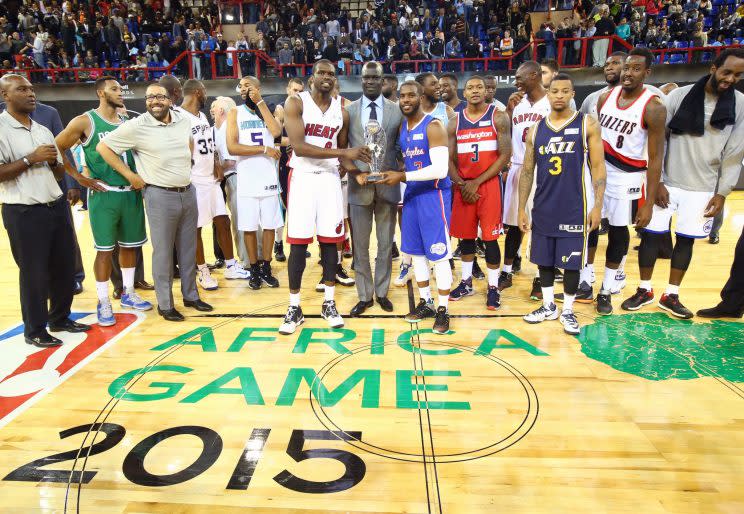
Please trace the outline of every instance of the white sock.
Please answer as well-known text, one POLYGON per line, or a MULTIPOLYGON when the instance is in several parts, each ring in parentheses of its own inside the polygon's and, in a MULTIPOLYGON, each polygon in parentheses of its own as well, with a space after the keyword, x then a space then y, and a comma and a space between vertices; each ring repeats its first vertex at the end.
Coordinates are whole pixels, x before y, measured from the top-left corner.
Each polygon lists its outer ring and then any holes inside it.
POLYGON ((555 303, 554 296, 554 286, 549 287, 545 287, 541 287, 543 295, 543 305, 548 308, 555 303))
POLYGON ((615 277, 617 270, 612 269, 608 268, 605 268, 604 277, 601 288, 602 291, 609 293, 613 288, 615 284, 615 277))
POLYGON ((587 264, 588 272, 589 274, 587 282, 591 284, 591 277, 594 273, 594 265, 592 262, 591 264, 587 264))
MULTIPOLYGON (((208 267, 206 263, 198 265, 197 266, 198 270, 201 270, 208 269, 208 267)), ((122 270, 123 272, 123 269, 122 270)))
POLYGON ((401 251, 400 253, 401 265, 405 264, 407 265, 411 265, 412 261, 412 257, 408 254, 405 253, 401 251))
POLYGON ((331 286, 325 285, 324 293, 324 297, 325 301, 330 301, 334 300, 335 286, 331 286))
POLYGON ((513 265, 508 264, 504 264, 503 267, 503 271, 506 273, 512 273, 512 269, 513 265))
POLYGON ((627 255, 626 255, 622 258, 617 271, 620 273, 624 272, 624 266, 627 259, 627 255))
POLYGON ((134 289, 134 282, 135 268, 134 267, 130 268, 121 268, 123 288, 126 293, 131 293, 134 289))
POLYGON ((498 268, 494 269, 492 269, 488 268, 487 272, 488 280, 488 285, 491 286, 498 286, 498 279, 500 274, 500 270, 498 268))
POLYGON ((300 293, 290 293, 289 296, 289 305, 298 307, 300 304, 300 293))
POLYGON ((679 285, 676 285, 668 284, 666 288, 665 294, 674 294, 678 295, 679 293, 679 285))
POLYGON ((644 289, 651 292, 652 288, 651 280, 641 280, 639 286, 642 289, 644 289))
POLYGON ((109 294, 109 282, 107 281, 100 282, 96 281, 96 287, 98 298, 101 303, 110 303, 109 294))
POLYGON ((235 265, 236 261, 234 258, 232 259, 226 259, 225 262, 227 268, 233 267, 235 265))
POLYGON ((340 264, 342 263, 342 251, 338 250, 340 251, 337 251, 337 263, 340 264))
POLYGON ((469 262, 461 261, 462 280, 467 281, 472 275, 472 271, 474 263, 474 261, 469 262))
POLYGON ((431 291, 429 286, 425 286, 427 287, 419 287, 419 290, 420 298, 424 299, 426 302, 430 302, 432 300, 431 291))
POLYGON ((438 298, 438 307, 443 307, 448 308, 448 305, 449 295, 439 295, 438 298))
POLYGON ((275 229, 275 242, 282 242, 283 238, 283 232, 284 226, 278 227, 280 228, 275 229))
POLYGON ((587 284, 591 284, 591 273, 590 264, 588 264, 582 268, 580 272, 580 283, 582 282, 586 282, 587 284))
POLYGON ((576 295, 571 295, 564 293, 563 312, 565 313, 569 312, 573 312, 573 306, 575 298, 576 295))

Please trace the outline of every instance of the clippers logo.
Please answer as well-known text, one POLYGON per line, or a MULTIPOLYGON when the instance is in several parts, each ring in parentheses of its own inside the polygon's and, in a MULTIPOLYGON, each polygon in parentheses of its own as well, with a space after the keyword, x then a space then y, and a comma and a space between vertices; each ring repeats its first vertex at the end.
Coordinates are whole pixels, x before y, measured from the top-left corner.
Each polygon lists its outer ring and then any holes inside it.
POLYGON ((409 148, 404 152, 404 156, 408 158, 411 158, 419 156, 424 155, 425 151, 422 148, 418 147, 412 147, 414 148, 409 148))
POLYGON ((435 255, 442 255, 446 253, 447 249, 446 245, 445 244, 440 242, 441 243, 436 243, 430 246, 430 252, 435 255))
MULTIPOLYGON (((65 342, 62 346, 43 349, 32 346, 25 343, 22 324, 0 334, 0 403, 0 427, 2 427, 75 373, 109 346, 116 342, 144 319, 144 314, 132 312, 116 314, 117 323, 110 327, 104 327, 94 324, 89 332, 73 334, 62 332, 60 338, 65 342)), ((89 313, 72 313, 71 319, 78 320, 89 315, 89 313)), ((95 322, 95 314, 92 317, 88 322, 95 322)))

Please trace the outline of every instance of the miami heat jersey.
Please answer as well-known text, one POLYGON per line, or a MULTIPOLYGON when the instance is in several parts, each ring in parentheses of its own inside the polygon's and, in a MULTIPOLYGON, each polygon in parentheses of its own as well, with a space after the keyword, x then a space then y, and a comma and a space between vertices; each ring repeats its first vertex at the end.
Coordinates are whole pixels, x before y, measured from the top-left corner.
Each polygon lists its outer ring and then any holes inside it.
POLYGON ((523 164, 526 147, 526 138, 528 129, 533 125, 549 115, 551 109, 547 95, 533 104, 529 100, 526 94, 521 102, 514 108, 512 115, 512 155, 511 159, 512 165, 516 164, 520 165, 523 164))
MULTIPOLYGON (((260 197, 275 195, 279 193, 277 169, 277 161, 265 154, 260 154, 251 156, 241 156, 237 159, 238 185, 238 192, 240 196, 260 197)), ((250 146, 273 146, 274 139, 264 122, 258 115, 246 105, 241 105, 237 110, 238 144, 250 146)))
POLYGON ((191 173, 191 182, 197 184, 211 184, 216 182, 214 175, 214 155, 215 147, 213 130, 208 121, 205 115, 201 112, 196 116, 182 108, 178 108, 180 112, 186 115, 191 122, 192 132, 192 137, 194 145, 192 156, 193 162, 191 173))
MULTIPOLYGON (((343 125, 343 114, 340 98, 332 98, 330 105, 324 113, 313 100, 310 92, 302 92, 297 95, 303 105, 303 119, 306 143, 323 148, 338 148, 337 142, 338 134, 343 125)), ((319 159, 304 157, 299 157, 294 152, 290 159, 289 164, 293 173, 310 173, 320 171, 330 172, 338 174, 339 162, 337 158, 319 159)))
POLYGON ((591 189, 591 176, 589 171, 586 138, 586 115, 575 112, 573 118, 560 128, 553 127, 548 117, 539 122, 534 133, 535 165, 536 186, 532 211, 532 228, 535 233, 551 237, 584 237, 586 230, 586 222, 589 206, 593 203, 591 189))
POLYGON ((657 96, 646 87, 636 100, 625 107, 620 107, 619 102, 622 86, 616 86, 610 92, 604 103, 598 106, 598 110, 606 162, 607 174, 607 185, 606 194, 612 198, 627 199, 640 198, 647 165, 647 150, 648 133, 643 118, 647 103, 657 96))
MULTIPOLYGON (((427 127, 434 119, 431 115, 425 115, 419 123, 413 127, 408 128, 408 121, 404 120, 400 131, 399 142, 405 165, 405 171, 412 171, 430 166, 431 162, 429 151, 429 143, 427 133, 427 127)), ((450 188, 452 184, 448 176, 443 179, 406 182, 407 186, 405 191, 404 204, 410 198, 427 191, 450 188)))
POLYGON ((466 113, 466 109, 457 114, 457 122, 456 135, 458 156, 458 171, 460 176, 465 179, 471 179, 479 176, 487 170, 499 156, 498 145, 498 133, 493 121, 495 106, 491 104, 482 116, 476 120, 470 120, 466 113))

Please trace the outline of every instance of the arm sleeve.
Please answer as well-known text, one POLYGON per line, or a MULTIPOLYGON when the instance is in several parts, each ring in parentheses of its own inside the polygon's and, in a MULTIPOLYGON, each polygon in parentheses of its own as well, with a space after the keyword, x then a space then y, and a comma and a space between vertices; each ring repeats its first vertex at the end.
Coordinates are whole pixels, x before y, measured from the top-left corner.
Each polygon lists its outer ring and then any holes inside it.
POLYGON ((447 176, 449 155, 447 146, 438 146, 429 149, 429 154, 432 164, 421 169, 406 172, 406 182, 443 179, 447 176))
POLYGON ((115 153, 120 155, 125 151, 134 149, 136 145, 136 131, 134 125, 135 119, 126 121, 113 131, 108 134, 103 140, 108 147, 115 153))

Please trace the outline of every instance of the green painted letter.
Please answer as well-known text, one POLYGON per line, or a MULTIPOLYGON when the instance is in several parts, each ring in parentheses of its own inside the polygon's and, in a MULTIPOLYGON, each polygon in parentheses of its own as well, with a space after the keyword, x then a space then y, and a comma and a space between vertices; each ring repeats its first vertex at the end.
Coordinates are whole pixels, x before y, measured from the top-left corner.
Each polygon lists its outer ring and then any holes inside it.
POLYGON ((208 384, 204 386, 180 401, 180 403, 195 403, 212 394, 241 394, 245 399, 247 405, 264 405, 264 401, 251 367, 239 367, 232 370, 208 384), (237 378, 240 383, 240 387, 222 387, 237 378))
POLYGON ((133 370, 122 375, 111 383, 108 389, 109 394, 113 397, 117 397, 122 400, 139 402, 159 400, 174 397, 181 389, 184 385, 183 383, 163 382, 151 382, 148 387, 161 387, 167 389, 159 393, 149 394, 144 394, 128 392, 125 388, 127 383, 136 376, 157 371, 170 371, 182 374, 189 373, 193 368, 175 365, 157 365, 150 368, 142 368, 133 370))
POLYGON ((272 336, 252 336, 253 332, 268 332, 277 333, 279 329, 267 327, 246 327, 241 331, 227 350, 227 352, 237 352, 241 351, 245 343, 250 341, 261 342, 270 342, 275 341, 276 338, 272 336))
POLYGON ((494 329, 489 331, 486 337, 473 355, 490 355, 493 349, 520 349, 526 351, 531 354, 537 356, 546 356, 550 355, 546 353, 506 330, 498 329, 494 329), (502 337, 513 344, 502 344, 498 342, 502 337))
POLYGON ((198 327, 171 340, 152 348, 153 351, 161 351, 180 344, 201 346, 203 352, 217 352, 217 350, 212 329, 208 327, 198 327), (193 338, 198 338, 198 340, 190 340, 193 338))
POLYGON ((470 402, 430 401, 426 402, 424 399, 423 391, 447 391, 448 387, 444 384, 417 384, 411 383, 414 375, 419 377, 448 376, 461 376, 461 372, 457 370, 422 370, 396 370, 396 381, 397 397, 396 404, 397 408, 406 409, 411 409, 421 407, 433 409, 456 410, 470 410, 470 402), (417 389, 422 392, 417 399, 414 399, 414 393, 417 389))
POLYGON ((313 369, 307 368, 291 368, 277 400, 276 405, 281 406, 289 406, 293 405, 300 385, 303 380, 310 386, 313 395, 322 406, 334 406, 345 396, 349 393, 354 386, 363 381, 362 401, 361 406, 365 408, 379 408, 380 370, 358 370, 331 391, 327 390, 313 369))
POLYGON ((309 343, 325 343, 335 351, 340 354, 352 352, 340 343, 356 339, 356 334, 353 330, 347 329, 333 329, 303 328, 299 336, 296 344, 293 349, 293 353, 306 353, 309 343), (314 338, 315 333, 321 333, 340 334, 341 337, 329 338, 314 338))

